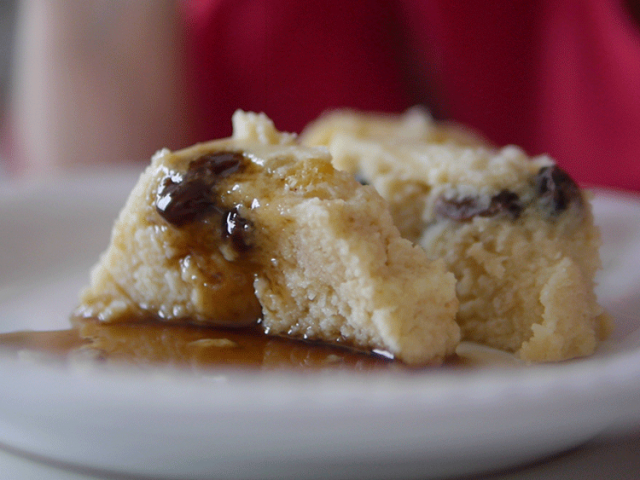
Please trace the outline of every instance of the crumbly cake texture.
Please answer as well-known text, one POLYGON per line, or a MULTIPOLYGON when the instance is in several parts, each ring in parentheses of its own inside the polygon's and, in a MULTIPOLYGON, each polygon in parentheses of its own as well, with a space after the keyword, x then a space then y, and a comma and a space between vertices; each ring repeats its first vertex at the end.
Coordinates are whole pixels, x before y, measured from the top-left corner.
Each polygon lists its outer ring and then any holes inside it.
POLYGON ((350 109, 343 109, 328 111, 305 127, 301 137, 303 143, 309 145, 328 145, 336 135, 347 135, 351 137, 395 140, 422 141, 431 144, 453 144, 469 146, 489 146, 490 142, 479 133, 463 125, 453 122, 438 122, 434 120, 426 109, 416 106, 401 114, 388 114, 371 112, 365 113, 350 109))
MULTIPOLYGON (((588 197, 549 157, 528 158, 522 150, 512 146, 499 149, 451 138, 432 143, 428 133, 395 134, 407 121, 407 116, 387 117, 382 123, 379 116, 351 112, 347 115, 323 117, 302 134, 303 144, 328 146, 336 167, 354 174, 362 181, 372 185, 390 203, 392 215, 403 236, 423 247, 430 257, 443 259, 457 278, 457 294, 460 304, 457 320, 462 330, 462 338, 512 352, 527 361, 555 361, 588 355, 594 352, 598 341, 606 337, 610 328, 608 317, 598 304, 594 292, 594 276, 600 265, 599 255, 600 237, 594 222, 588 197), (345 128, 344 122, 357 124, 345 128), (373 121, 378 127, 369 128, 373 121)), ((438 129, 425 117, 422 129, 438 129)))
POLYGON ((437 363, 454 351, 461 333, 454 319, 458 307, 454 276, 446 270, 443 260, 430 261, 424 251, 399 235, 385 201, 372 187, 362 186, 350 175, 335 169, 325 148, 300 147, 293 135, 278 132, 266 115, 238 112, 233 116, 234 137, 206 143, 175 152, 164 150, 157 153, 137 184, 115 224, 110 245, 93 270, 89 287, 82 292, 77 315, 109 322, 128 321, 151 317, 167 321, 240 326, 260 319, 266 333, 306 339, 341 343, 369 350, 387 352, 409 364, 437 363))

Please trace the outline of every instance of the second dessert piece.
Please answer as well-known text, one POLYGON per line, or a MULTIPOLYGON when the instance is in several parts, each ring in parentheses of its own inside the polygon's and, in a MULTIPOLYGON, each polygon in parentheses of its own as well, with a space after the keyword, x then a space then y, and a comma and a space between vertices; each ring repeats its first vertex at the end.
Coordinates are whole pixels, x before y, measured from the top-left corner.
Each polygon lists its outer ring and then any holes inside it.
POLYGON ((589 199, 573 180, 547 157, 529 158, 517 147, 493 149, 457 136, 433 136, 438 127, 426 117, 421 127, 407 115, 386 117, 342 111, 340 115, 327 115, 311 125, 302 135, 304 143, 326 145, 332 154, 334 165, 353 174, 362 181, 375 187, 390 204, 393 217, 403 236, 422 246, 431 258, 443 258, 456 276, 460 309, 457 316, 463 338, 515 353, 522 359, 533 361, 553 361, 588 355, 594 352, 598 341, 607 335, 609 323, 594 295, 594 277, 599 266, 599 231, 594 225, 589 199))

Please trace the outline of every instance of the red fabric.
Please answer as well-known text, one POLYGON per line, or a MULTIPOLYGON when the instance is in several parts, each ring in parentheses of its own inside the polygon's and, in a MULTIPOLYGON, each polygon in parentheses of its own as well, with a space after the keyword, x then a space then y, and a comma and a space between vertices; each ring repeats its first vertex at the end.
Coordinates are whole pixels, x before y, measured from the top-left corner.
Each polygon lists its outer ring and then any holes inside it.
POLYGON ((301 2, 297 0, 192 0, 184 3, 188 72, 191 90, 198 109, 197 133, 199 141, 230 134, 230 116, 236 108, 266 112, 281 130, 297 131, 327 108, 344 107, 399 112, 415 104, 426 104, 439 117, 453 119, 476 127, 497 143, 522 145, 530 154, 548 153, 580 182, 640 190, 640 27, 620 0, 548 0, 514 1, 410 0, 363 2, 355 0, 326 0, 322 2, 301 2))

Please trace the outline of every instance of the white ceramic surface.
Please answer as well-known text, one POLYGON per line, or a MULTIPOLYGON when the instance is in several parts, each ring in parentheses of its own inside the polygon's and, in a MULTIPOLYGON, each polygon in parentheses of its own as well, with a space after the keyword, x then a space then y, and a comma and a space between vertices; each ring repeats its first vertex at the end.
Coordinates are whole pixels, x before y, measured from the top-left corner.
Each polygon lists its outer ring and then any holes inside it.
MULTIPOLYGON (((524 367, 496 366, 468 369, 441 368, 415 374, 354 373, 262 374, 224 370, 204 372, 161 369, 140 371, 105 369, 95 366, 71 367, 25 358, 0 358, 0 444, 61 463, 103 471, 140 475, 152 478, 430 478, 468 474, 527 462, 579 445, 605 429, 640 424, 640 200, 628 195, 599 191, 594 199, 596 217, 604 232, 603 269, 598 290, 601 301, 616 317, 616 331, 593 358, 555 365, 524 367)), ((65 328, 79 288, 86 282, 89 268, 106 246, 111 224, 136 178, 131 172, 83 175, 32 185, 0 185, 0 332, 65 328)))

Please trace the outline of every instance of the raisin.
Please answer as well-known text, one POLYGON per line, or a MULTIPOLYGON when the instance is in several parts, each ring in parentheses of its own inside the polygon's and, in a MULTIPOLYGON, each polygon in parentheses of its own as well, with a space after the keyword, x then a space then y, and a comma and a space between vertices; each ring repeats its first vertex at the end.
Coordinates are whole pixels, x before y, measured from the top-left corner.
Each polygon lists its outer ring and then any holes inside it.
POLYGON ((475 216, 487 217, 496 216, 500 214, 504 214, 514 219, 518 218, 523 208, 518 195, 508 190, 502 190, 501 192, 492 197, 488 206, 480 205, 478 197, 466 197, 460 200, 448 199, 441 197, 436 201, 436 212, 439 216, 451 219, 457 221, 471 221, 475 216))
POLYGON ((237 152, 214 152, 216 153, 206 154, 190 163, 187 176, 191 175, 199 177, 206 178, 214 183, 219 178, 224 178, 238 171, 243 164, 244 158, 242 154, 237 152))
POLYGON ((243 252, 248 251, 251 247, 250 237, 253 227, 252 223, 240 215, 237 208, 227 211, 222 217, 222 231, 221 235, 224 240, 229 240, 234 249, 239 252, 243 252))
POLYGON ((536 184, 536 193, 543 207, 547 208, 551 214, 559 214, 568 208, 572 202, 577 202, 581 205, 582 199, 579 187, 573 179, 563 170, 556 166, 541 168, 535 178, 536 184))
POLYGON ((523 209, 523 207, 517 194, 508 190, 503 190, 492 198, 488 212, 489 215, 481 213, 482 216, 487 216, 496 215, 503 212, 505 214, 513 219, 517 219, 520 215, 523 209))
POLYGON ((460 200, 448 199, 441 197, 436 201, 436 212, 439 216, 458 221, 469 221, 481 213, 485 209, 478 204, 478 199, 473 197, 467 197, 460 200))
POLYGON ((215 204, 211 197, 211 190, 207 183, 198 178, 188 180, 184 180, 178 183, 173 182, 169 177, 163 183, 162 187, 159 191, 156 203, 156 209, 163 218, 175 226, 180 227, 201 218, 211 212, 215 208, 215 204))
POLYGON ((166 177, 158 191, 156 202, 156 210, 164 219, 176 227, 180 227, 200 219, 215 211, 222 212, 216 203, 216 196, 214 188, 219 179, 227 177, 240 170, 245 163, 243 153, 235 152, 216 152, 201 156, 190 163, 187 171, 179 181, 175 181, 172 177, 166 177))

